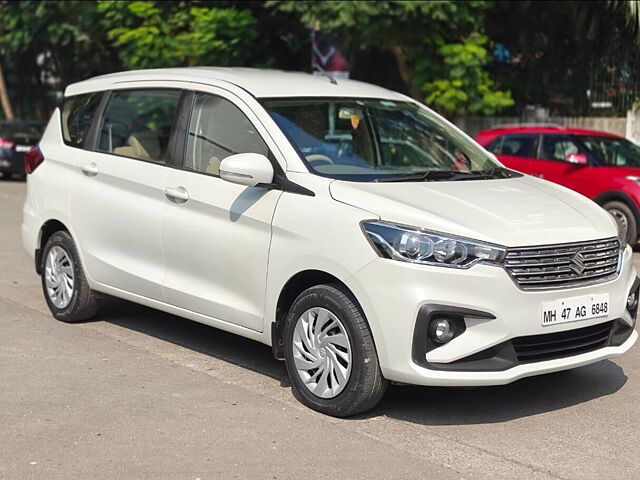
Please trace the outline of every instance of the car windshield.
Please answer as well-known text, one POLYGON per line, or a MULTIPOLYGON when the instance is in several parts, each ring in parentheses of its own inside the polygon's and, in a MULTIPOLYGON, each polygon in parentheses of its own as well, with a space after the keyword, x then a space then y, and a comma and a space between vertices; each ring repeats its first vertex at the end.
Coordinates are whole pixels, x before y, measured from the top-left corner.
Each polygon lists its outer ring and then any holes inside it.
POLYGON ((505 178, 515 175, 494 161, 485 151, 434 113, 413 103, 381 100, 311 98, 307 99, 263 99, 263 105, 289 139, 313 173, 331 178, 354 181, 419 181, 472 180, 494 178, 505 178))
POLYGON ((588 149, 602 165, 607 166, 640 167, 640 147, 624 138, 592 135, 581 135, 579 138, 588 149))

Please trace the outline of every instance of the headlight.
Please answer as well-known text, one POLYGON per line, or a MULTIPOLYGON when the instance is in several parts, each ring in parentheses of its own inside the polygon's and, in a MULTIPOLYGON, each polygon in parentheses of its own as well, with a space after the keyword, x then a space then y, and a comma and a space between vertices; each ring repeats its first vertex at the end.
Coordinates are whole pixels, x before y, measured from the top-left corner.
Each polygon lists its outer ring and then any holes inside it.
POLYGON ((416 228, 406 227, 384 222, 363 222, 363 230, 368 236, 378 253, 383 257, 407 262, 458 268, 468 268, 477 263, 481 262, 495 264, 501 263, 505 255, 505 248, 477 241, 435 232, 426 231, 416 228))

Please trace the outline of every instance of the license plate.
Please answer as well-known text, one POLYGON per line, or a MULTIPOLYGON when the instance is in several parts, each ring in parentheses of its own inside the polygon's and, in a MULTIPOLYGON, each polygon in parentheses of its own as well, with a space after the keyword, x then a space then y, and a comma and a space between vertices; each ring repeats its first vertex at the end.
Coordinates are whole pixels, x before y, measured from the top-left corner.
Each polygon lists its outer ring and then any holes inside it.
POLYGON ((549 302, 543 302, 541 310, 542 314, 541 319, 542 326, 552 325, 589 319, 598 317, 607 316, 609 312, 609 294, 596 294, 567 298, 549 302))
POLYGON ((28 151, 31 147, 32 146, 24 145, 17 145, 15 150, 17 151, 15 152, 24 152, 28 151))

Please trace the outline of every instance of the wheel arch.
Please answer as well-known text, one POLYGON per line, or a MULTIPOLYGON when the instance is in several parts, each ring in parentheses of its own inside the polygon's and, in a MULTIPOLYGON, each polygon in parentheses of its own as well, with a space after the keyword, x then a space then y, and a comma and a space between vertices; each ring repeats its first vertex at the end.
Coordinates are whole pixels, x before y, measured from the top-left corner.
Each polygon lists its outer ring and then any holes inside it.
POLYGON ((629 207, 633 213, 635 217, 636 221, 636 227, 637 233, 640 233, 640 212, 637 206, 631 197, 625 193, 620 191, 612 190, 614 191, 607 191, 600 194, 593 199, 596 203, 602 207, 607 203, 613 201, 619 201, 623 203, 629 207))
POLYGON ((284 359, 283 340, 283 328, 287 313, 295 300, 302 292, 314 286, 324 284, 337 284, 344 288, 359 308, 363 310, 353 291, 341 280, 337 277, 325 271, 313 269, 307 269, 299 272, 289 278, 280 291, 276 305, 275 318, 271 325, 271 343, 274 356, 277 359, 284 359))
POLYGON ((57 219, 49 219, 41 227, 38 235, 37 246, 34 259, 35 265, 35 269, 38 274, 41 274, 42 252, 46 243, 53 234, 58 231, 65 231, 71 235, 70 231, 64 223, 57 219))

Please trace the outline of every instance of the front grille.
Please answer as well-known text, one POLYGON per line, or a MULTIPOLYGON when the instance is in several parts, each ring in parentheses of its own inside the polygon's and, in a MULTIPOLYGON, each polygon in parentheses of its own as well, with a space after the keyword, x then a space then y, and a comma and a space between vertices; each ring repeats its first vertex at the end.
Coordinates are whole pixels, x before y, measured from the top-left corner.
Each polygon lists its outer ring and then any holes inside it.
POLYGON ((604 282, 616 278, 618 273, 619 251, 619 244, 616 238, 568 244, 544 246, 512 248, 508 249, 504 263, 504 267, 517 285, 521 288, 527 290, 536 290, 566 288, 604 282))
POLYGON ((607 346, 609 341, 610 332, 614 322, 610 321, 604 323, 588 327, 556 333, 513 338, 512 344, 519 363, 528 363, 561 358, 591 351, 607 346))

